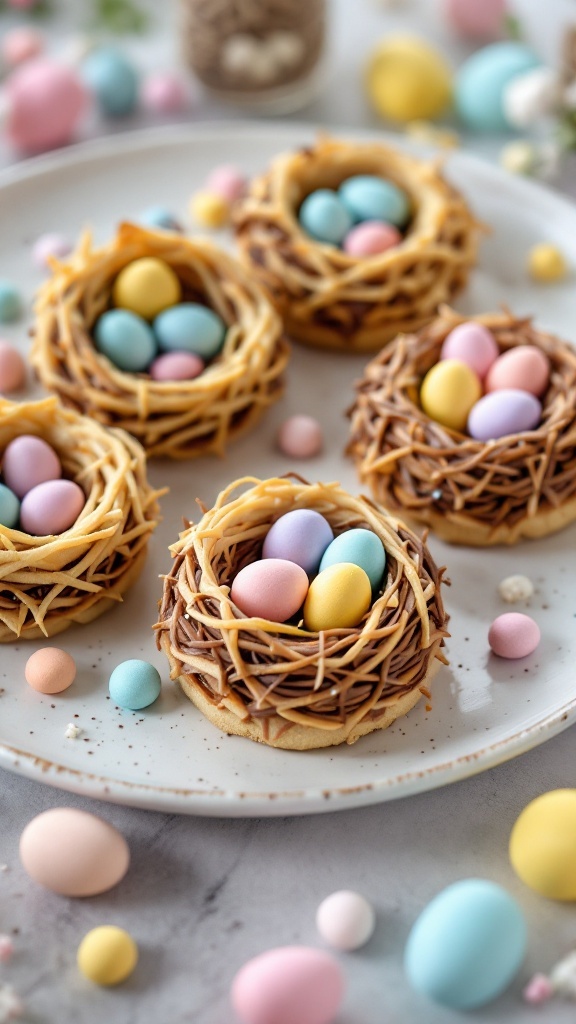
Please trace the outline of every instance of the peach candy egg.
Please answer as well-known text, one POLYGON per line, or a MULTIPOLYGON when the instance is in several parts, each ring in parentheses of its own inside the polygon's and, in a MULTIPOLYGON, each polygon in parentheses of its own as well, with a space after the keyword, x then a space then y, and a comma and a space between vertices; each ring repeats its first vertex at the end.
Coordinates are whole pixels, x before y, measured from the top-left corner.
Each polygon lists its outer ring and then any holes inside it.
POLYGON ((62 467, 58 456, 52 447, 42 439, 36 436, 23 434, 13 439, 6 447, 2 461, 2 471, 5 483, 20 499, 36 486, 45 482, 59 479, 62 474, 62 467))
POLYGON ((245 616, 260 618, 281 623, 292 617, 304 603, 308 589, 308 576, 302 567, 293 562, 279 558, 267 558, 246 565, 237 575, 232 584, 230 597, 245 616))
POLYGON ((293 458, 304 459, 313 457, 321 452, 323 445, 323 435, 321 426, 315 418, 302 414, 289 417, 283 422, 278 433, 277 441, 280 451, 285 455, 293 458))
POLYGON ((55 647, 45 647, 34 652, 27 661, 25 667, 25 678, 29 685, 36 691, 46 694, 54 694, 62 692, 72 685, 76 676, 76 665, 72 656, 65 651, 55 647))
POLYGON ((8 394, 23 388, 26 380, 26 364, 22 356, 16 348, 7 341, 0 340, 0 392, 8 394))
POLYGON ((340 965, 326 952, 311 948, 296 946, 287 946, 269 950, 247 962, 236 975, 232 984, 231 999, 233 1007, 243 1024, 331 1024, 340 1006, 344 991, 344 981, 340 965))
POLYGON ((509 388, 526 391, 540 398, 548 388, 550 377, 550 363, 546 355, 538 347, 531 345, 521 345, 510 349, 499 356, 489 369, 485 384, 488 392, 509 388))
POLYGON ((493 334, 483 325, 473 321, 468 321, 457 326, 448 334, 443 343, 440 355, 440 360, 455 359, 465 363, 483 380, 491 366, 499 356, 499 349, 493 334))

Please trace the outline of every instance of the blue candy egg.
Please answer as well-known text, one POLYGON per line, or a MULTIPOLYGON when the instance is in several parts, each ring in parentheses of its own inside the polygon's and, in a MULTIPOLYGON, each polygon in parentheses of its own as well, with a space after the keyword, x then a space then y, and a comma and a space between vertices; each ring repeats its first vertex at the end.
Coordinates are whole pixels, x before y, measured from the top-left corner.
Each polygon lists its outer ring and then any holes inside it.
POLYGON ((305 509, 296 509, 280 517, 271 527, 264 541, 262 555, 263 559, 278 558, 290 561, 299 565, 310 575, 317 571, 324 552, 333 539, 333 532, 327 520, 317 511, 305 509))
POLYGON ((81 67, 81 74, 84 81, 95 96, 102 113, 108 116, 122 116, 130 114, 137 105, 139 84, 137 71, 123 52, 113 47, 100 47, 90 52, 84 60, 81 67))
POLYGON ((22 315, 22 303, 20 295, 15 286, 10 282, 6 280, 0 280, 0 323, 8 323, 16 320, 22 315))
POLYGON ((355 528, 338 535, 330 544, 323 554, 319 569, 320 573, 329 566, 339 563, 352 563, 364 569, 369 578, 372 589, 377 590, 381 584, 386 562, 386 553, 380 538, 370 530, 361 528, 355 528))
POLYGON ((207 362, 215 357, 220 351, 224 343, 227 327, 221 317, 211 309, 199 303, 183 303, 171 307, 163 311, 154 319, 153 327, 161 352, 180 351, 192 352, 207 362))
POLYGON ((114 703, 123 708, 131 710, 139 710, 152 704, 158 697, 161 691, 161 678, 157 669, 148 662, 137 659, 131 659, 119 664, 113 671, 109 680, 109 692, 114 703))
POLYGON ((523 914, 515 901, 502 887, 488 880, 468 879, 456 883, 443 890, 426 906, 411 930, 405 950, 404 965, 409 982, 415 989, 441 1005, 458 1010, 469 1010, 483 1005, 498 997, 512 981, 525 956, 527 932, 523 914))
POLYGON ((485 132, 502 132, 508 129, 503 107, 503 96, 505 88, 512 79, 540 65, 540 60, 530 48, 518 42, 509 41, 495 43, 475 52, 461 67, 457 75, 455 85, 455 95, 456 105, 461 118, 470 129, 485 132))
POLYGON ((347 179, 340 186, 338 194, 355 222, 370 220, 383 221, 399 227, 403 227, 409 218, 410 206, 406 193, 393 183, 374 175, 359 175, 347 179))
POLYGON ((117 367, 126 372, 144 372, 157 354, 157 344, 153 331, 144 319, 128 310, 122 309, 113 309, 102 314, 95 325, 94 336, 97 349, 117 367))
POLYGON ((16 527, 19 521, 20 509, 20 501, 14 492, 4 484, 0 483, 0 525, 12 529, 16 527))
POLYGON ((182 226, 169 210, 161 206, 152 206, 143 211, 138 218, 138 222, 145 226, 173 232, 182 233, 182 226))
POLYGON ((335 245, 339 245, 344 239, 353 224, 353 220, 349 212, 337 194, 329 189, 319 189, 307 196, 302 203, 299 212, 299 221, 306 232, 319 241, 335 245))

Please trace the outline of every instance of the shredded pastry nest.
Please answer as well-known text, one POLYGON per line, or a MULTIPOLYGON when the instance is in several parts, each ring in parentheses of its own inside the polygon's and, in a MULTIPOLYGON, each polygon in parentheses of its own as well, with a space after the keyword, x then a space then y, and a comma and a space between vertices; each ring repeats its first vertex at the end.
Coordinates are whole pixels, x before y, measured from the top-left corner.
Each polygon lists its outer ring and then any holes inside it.
POLYGON ((119 601, 137 577, 143 565, 149 538, 158 521, 157 492, 152 490, 147 480, 144 452, 139 444, 122 431, 108 431, 87 417, 61 407, 54 397, 37 402, 13 403, 0 398, 0 455, 11 440, 23 434, 37 435, 50 444, 59 455, 65 476, 75 480, 85 492, 86 504, 74 525, 58 536, 31 536, 19 530, 0 526, 0 642, 56 635, 72 624, 91 621, 119 601))
POLYGON ((263 285, 282 316, 288 333, 308 344, 351 351, 375 351, 401 331, 411 331, 435 315, 439 304, 450 299, 463 287, 476 260, 480 228, 462 197, 441 175, 438 162, 424 162, 381 144, 348 143, 322 137, 315 146, 275 158, 268 172, 254 181, 248 197, 237 205, 235 215, 237 238, 243 257, 263 285), (314 241, 300 226, 297 215, 300 204, 309 193, 320 187, 336 188, 344 179, 357 174, 375 174, 392 181, 407 193, 413 210, 405 237, 399 245, 375 256, 356 258, 333 246, 314 241))
POLYGON ((267 406, 277 399, 282 391, 281 375, 287 363, 289 352, 280 320, 260 287, 238 261, 205 239, 189 239, 174 233, 146 230, 131 224, 121 224, 114 240, 103 248, 93 249, 89 233, 84 235, 68 263, 53 262, 53 275, 38 293, 36 319, 31 360, 42 383, 68 405, 81 410, 105 425, 123 427, 140 441, 148 455, 183 459, 208 453, 223 454, 230 437, 253 426, 267 406), (144 256, 159 257, 173 268, 183 285, 183 301, 207 302, 229 325, 223 350, 198 378, 186 381, 155 382, 147 374, 123 372, 97 351, 90 333, 98 317, 110 307, 113 282, 124 265, 144 256))
POLYGON ((566 343, 534 327, 530 319, 514 317, 509 311, 466 318, 445 306, 438 317, 416 334, 402 335, 368 365, 358 385, 355 403, 351 410, 351 438, 348 449, 355 460, 361 481, 369 486, 375 498, 427 525, 451 542, 479 545, 516 542, 521 536, 541 536, 562 527, 576 517, 576 352, 566 343), (551 382, 543 401, 542 422, 536 429, 486 442, 477 441, 429 419, 419 406, 419 386, 424 375, 437 360, 445 337, 455 326, 471 318, 491 329, 502 353, 518 345, 535 345, 544 352, 551 362, 551 382))
POLYGON ((262 480, 247 478, 230 484, 196 526, 190 524, 171 549, 174 560, 172 572, 165 578, 156 638, 169 659, 172 678, 179 678, 185 691, 220 728, 278 746, 299 749, 355 740, 362 733, 387 726, 424 694, 430 697, 426 682, 439 661, 445 663, 443 649, 447 621, 441 593, 444 570, 437 567, 425 543, 400 522, 365 498, 348 495, 338 484, 309 484, 296 477, 262 480), (355 527, 367 527, 380 537, 387 551, 387 569, 381 591, 357 628, 308 632, 298 623, 279 624, 265 619, 245 618, 229 597, 232 580, 242 567, 260 557, 262 543, 272 523, 285 513, 298 508, 314 509, 327 518, 336 535, 355 527))

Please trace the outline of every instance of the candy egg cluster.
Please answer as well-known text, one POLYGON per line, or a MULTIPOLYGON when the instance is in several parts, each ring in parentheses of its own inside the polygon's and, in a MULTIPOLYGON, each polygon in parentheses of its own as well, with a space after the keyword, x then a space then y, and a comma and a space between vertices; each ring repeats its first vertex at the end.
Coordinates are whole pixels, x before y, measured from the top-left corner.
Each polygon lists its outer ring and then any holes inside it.
POLYGON ((34 435, 21 435, 12 440, 5 449, 1 462, 2 480, 0 484, 0 527, 17 528, 30 535, 45 536, 61 534, 74 524, 85 504, 85 494, 76 482, 62 478, 62 466, 58 455, 48 443, 34 435))
POLYGON ((445 426, 485 442, 536 428, 541 423, 542 411, 541 399, 548 388, 550 379, 550 364, 546 355, 534 345, 519 345, 500 354, 494 335, 481 324, 472 321, 461 324, 450 332, 443 343, 439 360, 426 374, 421 384, 420 395, 421 406, 429 417, 445 426))
POLYGON ((147 373, 155 381, 191 380, 200 375, 208 363, 219 354, 224 343, 227 328, 221 317, 202 303, 182 301, 182 287, 179 279, 170 266, 162 260, 154 257, 143 257, 126 265, 117 276, 112 291, 114 306, 99 317, 93 330, 96 348, 121 370, 130 373, 147 373))
POLYGON ((308 195, 301 204, 298 215, 300 224, 306 233, 318 241, 340 247, 351 256, 361 257, 379 254, 402 242, 402 231, 408 222, 410 214, 410 202, 407 194, 394 183, 374 175, 357 175, 344 180, 336 191, 326 188, 318 189, 308 195))
POLYGON ((261 559, 244 566, 235 577, 231 589, 231 599, 245 615, 284 623, 296 616, 302 618, 306 629, 316 632, 338 628, 352 628, 358 625, 372 603, 372 595, 380 588, 386 563, 386 553, 380 538, 368 529, 358 528, 349 530, 335 537, 328 521, 317 511, 306 509, 296 509, 280 517, 271 527, 264 541, 261 559))

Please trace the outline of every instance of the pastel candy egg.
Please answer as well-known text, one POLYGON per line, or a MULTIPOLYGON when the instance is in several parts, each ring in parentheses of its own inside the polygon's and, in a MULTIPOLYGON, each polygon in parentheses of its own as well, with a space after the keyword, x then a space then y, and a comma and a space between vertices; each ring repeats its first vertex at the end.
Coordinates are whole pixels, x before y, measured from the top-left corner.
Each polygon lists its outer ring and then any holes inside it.
POLYGON ((483 396, 471 409, 468 419, 467 431, 475 440, 488 441, 534 429, 540 422, 542 414, 542 407, 537 397, 525 391, 509 388, 491 392, 483 396))
POLYGON ((26 379, 26 364, 22 356, 16 348, 7 341, 0 340, 0 392, 9 393, 19 390, 24 386, 26 379))
POLYGON ((1 43, 3 60, 8 67, 13 67, 37 56, 42 52, 43 46, 42 36, 35 29, 24 26, 19 26, 5 33, 1 43))
POLYGON ((342 242, 352 226, 353 220, 348 210, 336 193, 328 189, 320 189, 313 192, 304 199, 299 211, 299 221, 306 232, 314 238, 321 242, 338 245, 342 242))
POLYGON ((511 41, 495 43, 475 52, 464 63, 458 73, 456 80, 456 102, 459 114, 468 127, 477 131, 492 132, 500 132, 508 129, 503 104, 503 97, 506 86, 513 78, 538 66, 541 62, 534 52, 522 43, 511 41))
POLYGON ((237 973, 232 983, 231 998, 232 1005, 242 1024, 327 1024, 331 1024, 340 1007, 344 992, 344 983, 342 971, 339 965, 329 954, 317 949, 295 946, 287 946, 269 950, 247 962, 237 973))
POLYGON ((421 385, 420 400, 422 408, 429 417, 445 426, 463 433, 471 410, 481 397, 482 391, 480 380, 475 372, 465 363, 455 359, 446 359, 437 363, 428 371, 421 385))
POLYGON ((361 567, 367 574, 373 590, 377 590, 381 584, 386 562, 386 553, 382 542, 378 536, 370 530, 361 528, 355 528, 343 532, 334 539, 323 554, 319 571, 322 572, 329 566, 343 562, 352 563, 361 567))
POLYGON ((0 278, 0 323, 9 323, 18 320, 22 314, 22 302, 20 294, 14 285, 9 281, 0 278))
POLYGON ((123 52, 113 47, 100 47, 89 52, 82 63, 81 72, 84 82, 94 95, 103 114, 114 117, 127 115, 133 111, 137 103, 139 82, 136 70, 123 52))
POLYGON ((247 186, 246 178, 238 168, 233 165, 222 165, 213 169, 207 178, 206 187, 209 191, 218 194, 228 201, 227 202, 232 203, 239 199, 245 194, 247 186))
POLYGON ((271 527, 264 541, 262 552, 263 559, 285 559, 297 564, 309 575, 316 572, 326 549, 333 539, 333 532, 327 520, 317 511, 306 509, 296 509, 280 517, 271 527))
POLYGON ((63 473, 59 457, 51 446, 42 439, 33 435, 20 435, 9 443, 5 450, 2 462, 2 471, 5 483, 19 498, 23 498, 26 493, 36 486, 45 482, 59 479, 63 473))
POLYGON ((233 581, 230 593, 231 599, 244 616, 259 618, 281 623, 291 618, 301 607, 308 591, 308 578, 303 568, 293 561, 276 557, 270 557, 249 564, 242 568, 233 581))
POLYGON ((138 222, 146 226, 167 231, 182 233, 183 229, 176 217, 167 209, 161 206, 152 206, 143 211, 138 218, 138 222))
POLYGON ((149 369, 150 376, 155 380, 161 382, 194 379, 202 373, 205 367, 203 360, 193 353, 176 351, 165 353, 157 357, 152 363, 149 369))
POLYGON ((366 84, 368 96, 377 112, 384 118, 403 123, 432 119, 441 114, 450 102, 452 90, 452 71, 442 55, 417 36, 393 36, 387 35, 377 47, 370 60, 368 67, 366 84))
POLYGON ((138 947, 128 932, 115 926, 105 925, 92 929, 81 942, 77 954, 77 962, 80 972, 93 983, 105 987, 117 985, 127 979, 135 969, 138 958, 138 947))
POLYGON ((304 606, 304 623, 306 629, 315 632, 339 628, 351 628, 356 627, 372 603, 372 589, 368 575, 360 566, 350 563, 337 563, 326 568, 312 580, 304 606))
POLYGON ((62 235, 57 233, 48 233, 39 237, 34 244, 32 250, 32 258, 35 265, 42 269, 50 269, 50 260, 54 258, 60 259, 68 255, 72 251, 72 246, 69 240, 62 235))
POLYGON ((164 310, 178 303, 181 297, 181 286, 178 277, 169 265, 163 261, 154 257, 142 257, 126 265, 119 273, 114 283, 113 298, 115 306, 127 309, 147 320, 151 320, 164 310))
POLYGON ((217 230, 223 227, 230 221, 230 203, 224 196, 216 192, 203 190, 194 194, 190 202, 189 207, 192 218, 201 226, 209 230, 217 230))
POLYGON ((491 331, 483 325, 473 321, 468 321, 457 326, 446 336, 441 349, 440 360, 455 359, 465 363, 483 380, 491 366, 499 356, 499 348, 491 331))
POLYGON ((65 651, 55 647, 46 647, 35 651, 27 660, 24 672, 27 683, 38 692, 46 694, 54 694, 62 692, 71 686, 76 676, 76 665, 72 656, 65 651))
POLYGON ((549 243, 539 243, 531 248, 528 255, 528 270, 533 280, 541 282, 553 282, 562 280, 568 272, 568 266, 565 256, 557 246, 549 243))
POLYGON ((44 812, 31 820, 22 833, 20 841, 20 859, 25 870, 34 881, 56 893, 70 897, 89 897, 105 892, 117 885, 127 872, 130 859, 129 849, 124 838, 112 825, 90 813, 70 808, 56 808, 44 812))
POLYGON ((408 198, 405 193, 392 182, 373 175, 359 175, 347 179, 339 186, 338 195, 354 221, 384 221, 401 228, 406 223, 410 210, 408 198))
POLYGON ((86 502, 85 494, 80 486, 73 481, 65 479, 47 481, 39 484, 27 492, 22 501, 20 512, 20 525, 22 530, 30 535, 43 536, 57 535, 66 531, 76 522, 86 502))
POLYGON ((166 310, 155 318, 153 328, 161 351, 185 351, 192 352, 206 362, 214 358, 220 351, 224 343, 227 327, 221 317, 211 309, 199 303, 182 303, 166 310))
POLYGON ((402 237, 397 228, 392 225, 377 221, 367 220, 353 227, 344 239, 343 248, 348 254, 357 257, 361 257, 380 254, 397 245, 402 241, 402 237))
POLYGON ((133 373, 145 371, 156 354, 157 346, 155 336, 148 323, 141 317, 127 309, 112 309, 102 314, 95 325, 94 334, 96 348, 121 370, 133 373))
POLYGON ((70 143, 87 103, 87 93, 75 71, 62 64, 43 58, 37 58, 23 64, 11 75, 6 84, 8 112, 5 130, 10 142, 20 150, 29 153, 38 153, 70 143))
POLYGON ((485 1005, 503 992, 517 974, 525 955, 527 931, 522 912, 511 896, 500 886, 488 880, 466 879, 455 883, 442 891, 427 905, 414 924, 409 936, 404 955, 405 972, 412 987, 441 1005, 457 1010, 467 1010, 485 1005))
POLYGON ((484 0, 480 3, 476 0, 444 0, 445 12, 451 27, 461 36, 466 39, 478 41, 488 41, 497 39, 502 35, 505 27, 506 9, 506 0, 484 0))
POLYGON ((189 100, 189 92, 186 84, 180 75, 170 71, 162 71, 150 74, 144 80, 140 93, 141 100, 144 107, 149 110, 160 113, 167 113, 180 112, 188 106, 189 100))
POLYGON ((9 529, 17 527, 19 519, 20 507, 20 501, 14 492, 4 484, 0 483, 0 525, 9 529))
POLYGON ((323 434, 321 426, 315 418, 304 414, 297 414, 285 420, 282 424, 278 433, 278 447, 284 455, 294 458, 304 459, 313 457, 321 452, 323 445, 323 434))
POLYGON ((161 691, 161 678, 157 669, 149 663, 140 659, 129 659, 119 664, 113 671, 109 680, 109 690, 112 700, 120 707, 131 710, 139 710, 149 706, 157 699, 161 691))
POLYGON ((533 653, 540 641, 541 637, 540 630, 537 624, 530 616, 516 612, 508 612, 497 617, 491 624, 488 635, 489 645, 494 654, 502 658, 513 659, 523 658, 533 653))
POLYGON ((364 945, 373 934, 376 922, 376 916, 372 906, 361 894, 348 890, 340 890, 325 898, 319 906, 316 913, 316 925, 322 937, 332 946, 338 949, 348 951, 357 949, 364 945))
POLYGON ((505 352, 494 362, 489 371, 485 383, 486 390, 490 392, 507 388, 523 390, 539 397, 547 390, 550 378, 550 362, 546 355, 537 347, 530 345, 520 345, 505 352))
POLYGON ((546 898, 565 901, 576 901, 576 789, 560 789, 545 793, 529 803, 517 818, 510 835, 509 854, 513 869, 527 886, 546 898))

